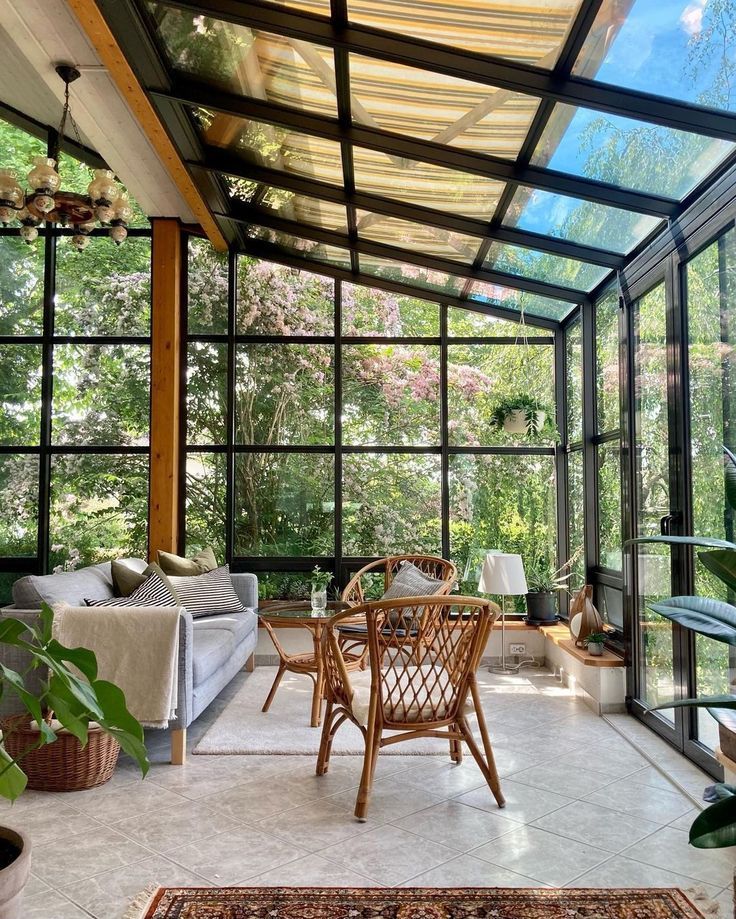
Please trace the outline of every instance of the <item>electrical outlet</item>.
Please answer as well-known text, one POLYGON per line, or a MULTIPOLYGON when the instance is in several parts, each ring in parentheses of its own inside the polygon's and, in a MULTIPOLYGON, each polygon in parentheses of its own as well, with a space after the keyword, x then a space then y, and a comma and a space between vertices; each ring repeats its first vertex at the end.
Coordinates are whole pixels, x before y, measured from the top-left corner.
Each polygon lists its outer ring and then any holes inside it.
POLYGON ((525 644, 520 644, 512 643, 509 647, 510 654, 515 655, 523 655, 526 650, 525 644))

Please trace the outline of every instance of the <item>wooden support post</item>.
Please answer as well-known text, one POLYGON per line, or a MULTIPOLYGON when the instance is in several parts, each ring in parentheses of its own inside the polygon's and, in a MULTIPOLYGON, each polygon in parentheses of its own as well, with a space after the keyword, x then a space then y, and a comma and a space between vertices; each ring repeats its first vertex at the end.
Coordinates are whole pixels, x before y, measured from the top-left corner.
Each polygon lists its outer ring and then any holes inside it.
POLYGON ((152 310, 150 474, 149 524, 149 559, 155 560, 157 549, 175 553, 178 548, 178 498, 181 380, 181 270, 182 254, 180 224, 177 219, 155 218, 152 222, 152 310))

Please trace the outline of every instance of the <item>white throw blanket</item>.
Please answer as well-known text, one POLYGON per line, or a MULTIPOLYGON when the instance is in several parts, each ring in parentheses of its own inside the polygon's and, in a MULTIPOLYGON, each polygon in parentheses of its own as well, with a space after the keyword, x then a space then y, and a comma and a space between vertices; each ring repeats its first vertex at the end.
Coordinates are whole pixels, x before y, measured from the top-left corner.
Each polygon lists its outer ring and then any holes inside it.
POLYGON ((176 607, 73 607, 66 604, 55 604, 54 610, 53 636, 66 647, 83 647, 95 652, 98 664, 98 677, 115 684, 123 691, 129 711, 145 727, 166 728, 170 719, 174 718, 177 695, 179 625, 180 609, 176 607))

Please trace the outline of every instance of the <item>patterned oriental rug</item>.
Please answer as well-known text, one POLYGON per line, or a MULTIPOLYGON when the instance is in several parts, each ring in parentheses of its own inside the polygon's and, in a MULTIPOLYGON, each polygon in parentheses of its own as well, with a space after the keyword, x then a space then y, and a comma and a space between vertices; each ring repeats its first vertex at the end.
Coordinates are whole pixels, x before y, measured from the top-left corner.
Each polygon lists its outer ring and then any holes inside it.
POLYGON ((686 894, 677 889, 511 889, 499 888, 405 889, 245 888, 159 888, 147 901, 127 914, 131 919, 703 919, 704 913, 698 910, 686 894))

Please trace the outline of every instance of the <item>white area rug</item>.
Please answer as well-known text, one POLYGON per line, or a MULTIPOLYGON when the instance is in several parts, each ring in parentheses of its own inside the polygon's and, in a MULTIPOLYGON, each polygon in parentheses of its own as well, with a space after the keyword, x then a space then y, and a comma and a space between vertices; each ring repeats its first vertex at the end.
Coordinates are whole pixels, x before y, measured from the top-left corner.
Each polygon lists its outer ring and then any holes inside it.
MULTIPOLYGON (((308 676, 285 674, 268 713, 262 713, 261 709, 276 673, 276 667, 258 667, 245 681, 242 687, 219 716, 194 749, 194 754, 279 754, 290 755, 299 754, 317 756, 322 728, 310 728, 310 718, 313 683, 308 676)), ((431 738, 421 738, 385 747, 380 755, 418 755, 435 754, 448 756, 449 742, 431 738)), ((338 730, 333 743, 332 755, 364 755, 363 737, 353 724, 346 721, 338 730)), ((470 718, 471 727, 475 728, 475 718, 470 718)))

